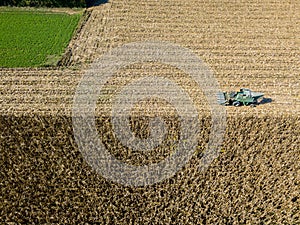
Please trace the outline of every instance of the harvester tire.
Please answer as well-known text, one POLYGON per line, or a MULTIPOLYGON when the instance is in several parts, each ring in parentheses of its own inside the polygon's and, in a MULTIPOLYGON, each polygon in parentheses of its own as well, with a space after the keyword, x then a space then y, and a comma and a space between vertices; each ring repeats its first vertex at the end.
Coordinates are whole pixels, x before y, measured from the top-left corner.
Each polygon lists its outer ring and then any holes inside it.
POLYGON ((233 106, 237 107, 241 105, 242 104, 238 101, 234 101, 236 102, 233 102, 233 106))

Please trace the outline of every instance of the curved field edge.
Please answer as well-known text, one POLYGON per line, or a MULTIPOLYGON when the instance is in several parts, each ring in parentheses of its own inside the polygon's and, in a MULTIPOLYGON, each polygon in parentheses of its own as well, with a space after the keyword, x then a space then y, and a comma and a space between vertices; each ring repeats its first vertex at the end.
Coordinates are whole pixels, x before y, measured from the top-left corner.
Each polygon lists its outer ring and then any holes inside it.
MULTIPOLYGON (((133 221, 143 224, 164 223, 183 224, 199 224, 203 223, 216 224, 233 223, 244 224, 269 223, 296 224, 300 222, 299 214, 300 150, 300 121, 298 116, 264 116, 260 118, 253 116, 242 116, 238 120, 234 117, 228 117, 226 133, 219 157, 215 159, 206 172, 198 172, 198 167, 201 154, 196 153, 183 170, 177 172, 175 176, 156 185, 142 188, 135 188, 125 187, 111 182, 96 174, 85 161, 78 149, 74 139, 71 118, 63 116, 0 116, 0 166, 2 202, 0 206, 0 217, 2 222, 37 223, 71 223, 90 222, 127 224, 133 221)), ((204 130, 204 142, 207 141, 206 130, 204 130)), ((204 123, 209 118, 203 118, 204 123)))

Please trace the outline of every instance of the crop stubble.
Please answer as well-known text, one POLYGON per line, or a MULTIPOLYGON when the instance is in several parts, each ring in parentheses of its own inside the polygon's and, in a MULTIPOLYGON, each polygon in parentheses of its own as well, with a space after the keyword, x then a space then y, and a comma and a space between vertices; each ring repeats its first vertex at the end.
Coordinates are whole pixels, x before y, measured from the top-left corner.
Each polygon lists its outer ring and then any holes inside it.
MULTIPOLYGON (((73 137, 71 119, 72 100, 77 84, 85 71, 65 68, 24 70, 18 69, 4 69, 0 71, 1 113, 1 187, 3 202, 0 206, 0 217, 2 221, 24 222, 28 221, 72 223, 83 221, 127 224, 133 222, 138 224, 157 223, 191 224, 204 223, 214 223, 257 224, 262 223, 295 224, 299 223, 300 204, 299 200, 300 130, 299 44, 297 38, 299 27, 299 2, 250 1, 239 3, 224 1, 174 1, 114 1, 91 10, 88 19, 71 42, 68 49, 71 53, 65 65, 87 68, 89 63, 111 48, 133 41, 154 40, 170 41, 191 49, 211 67, 222 89, 229 90, 245 87, 264 92, 267 98, 272 98, 272 102, 254 107, 227 108, 228 116, 226 132, 220 155, 204 173, 198 172, 197 167, 208 139, 210 119, 207 103, 202 100, 201 90, 183 72, 171 67, 155 63, 133 65, 118 72, 117 76, 106 85, 97 107, 97 117, 98 131, 112 154, 128 163, 140 165, 158 161, 172 152, 172 140, 176 141, 178 137, 176 114, 170 105, 151 112, 163 116, 170 126, 169 139, 164 143, 167 148, 161 148, 148 154, 142 154, 123 147, 114 138, 108 115, 112 103, 111 98, 122 87, 138 77, 154 75, 170 78, 183 87, 190 94, 198 109, 201 127, 197 149, 191 161, 172 178, 151 187, 139 188, 124 187, 110 182, 93 172, 81 156, 73 137)), ((133 113, 132 123, 139 136, 147 135, 147 117, 141 117, 139 113, 146 113, 140 105, 133 113)))

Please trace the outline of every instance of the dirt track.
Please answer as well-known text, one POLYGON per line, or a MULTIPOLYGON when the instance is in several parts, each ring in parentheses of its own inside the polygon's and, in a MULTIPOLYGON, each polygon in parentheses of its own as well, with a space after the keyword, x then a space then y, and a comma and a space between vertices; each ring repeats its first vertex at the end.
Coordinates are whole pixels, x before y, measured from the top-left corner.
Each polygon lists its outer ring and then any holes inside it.
MULTIPOLYGON (((127 1, 116 0, 89 10, 86 21, 70 44, 65 68, 33 69, 0 69, 0 165, 1 187, 0 222, 77 224, 85 222, 93 223, 154 224, 298 224, 300 220, 300 167, 300 53, 299 39, 300 27, 299 20, 300 2, 250 1, 238 3, 225 1, 181 1, 177 0, 153 1, 127 1), (151 187, 139 188, 128 188, 108 181, 95 173, 84 160, 75 143, 71 120, 71 112, 74 94, 78 83, 91 62, 101 56, 110 49, 127 43, 147 40, 156 40, 172 42, 190 49, 210 66, 223 90, 236 90, 244 86, 263 93, 270 101, 255 108, 241 107, 227 107, 228 121, 224 140, 219 158, 213 162, 206 172, 198 173, 197 168, 202 152, 197 152, 187 166, 172 178, 151 187)), ((207 107, 197 86, 183 73, 174 68, 166 68, 161 65, 135 66, 120 71, 115 79, 110 81, 106 88, 107 93, 113 93, 128 82, 138 77, 156 74, 173 79, 189 92, 200 112, 207 107)), ((161 152, 154 153, 149 157, 118 148, 113 143, 110 152, 129 163, 139 157, 151 163, 152 157, 162 157, 161 152)), ((198 146, 202 150, 207 142, 209 122, 206 114, 200 114, 202 121, 201 139, 198 146)), ((106 113, 103 121, 98 122, 98 131, 110 140, 110 132, 106 113)), ((110 108, 109 104, 100 104, 99 108, 110 108)))

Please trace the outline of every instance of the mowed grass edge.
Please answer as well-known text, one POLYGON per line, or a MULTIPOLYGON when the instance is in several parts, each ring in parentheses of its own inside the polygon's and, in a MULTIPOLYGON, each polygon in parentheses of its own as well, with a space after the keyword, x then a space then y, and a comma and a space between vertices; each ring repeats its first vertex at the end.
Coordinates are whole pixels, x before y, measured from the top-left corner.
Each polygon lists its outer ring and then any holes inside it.
POLYGON ((4 68, 19 67, 39 67, 56 65, 56 64, 61 57, 71 38, 78 24, 82 14, 82 10, 75 13, 54 12, 48 11, 50 10, 19 8, 6 8, 0 7, 0 67, 4 68))

